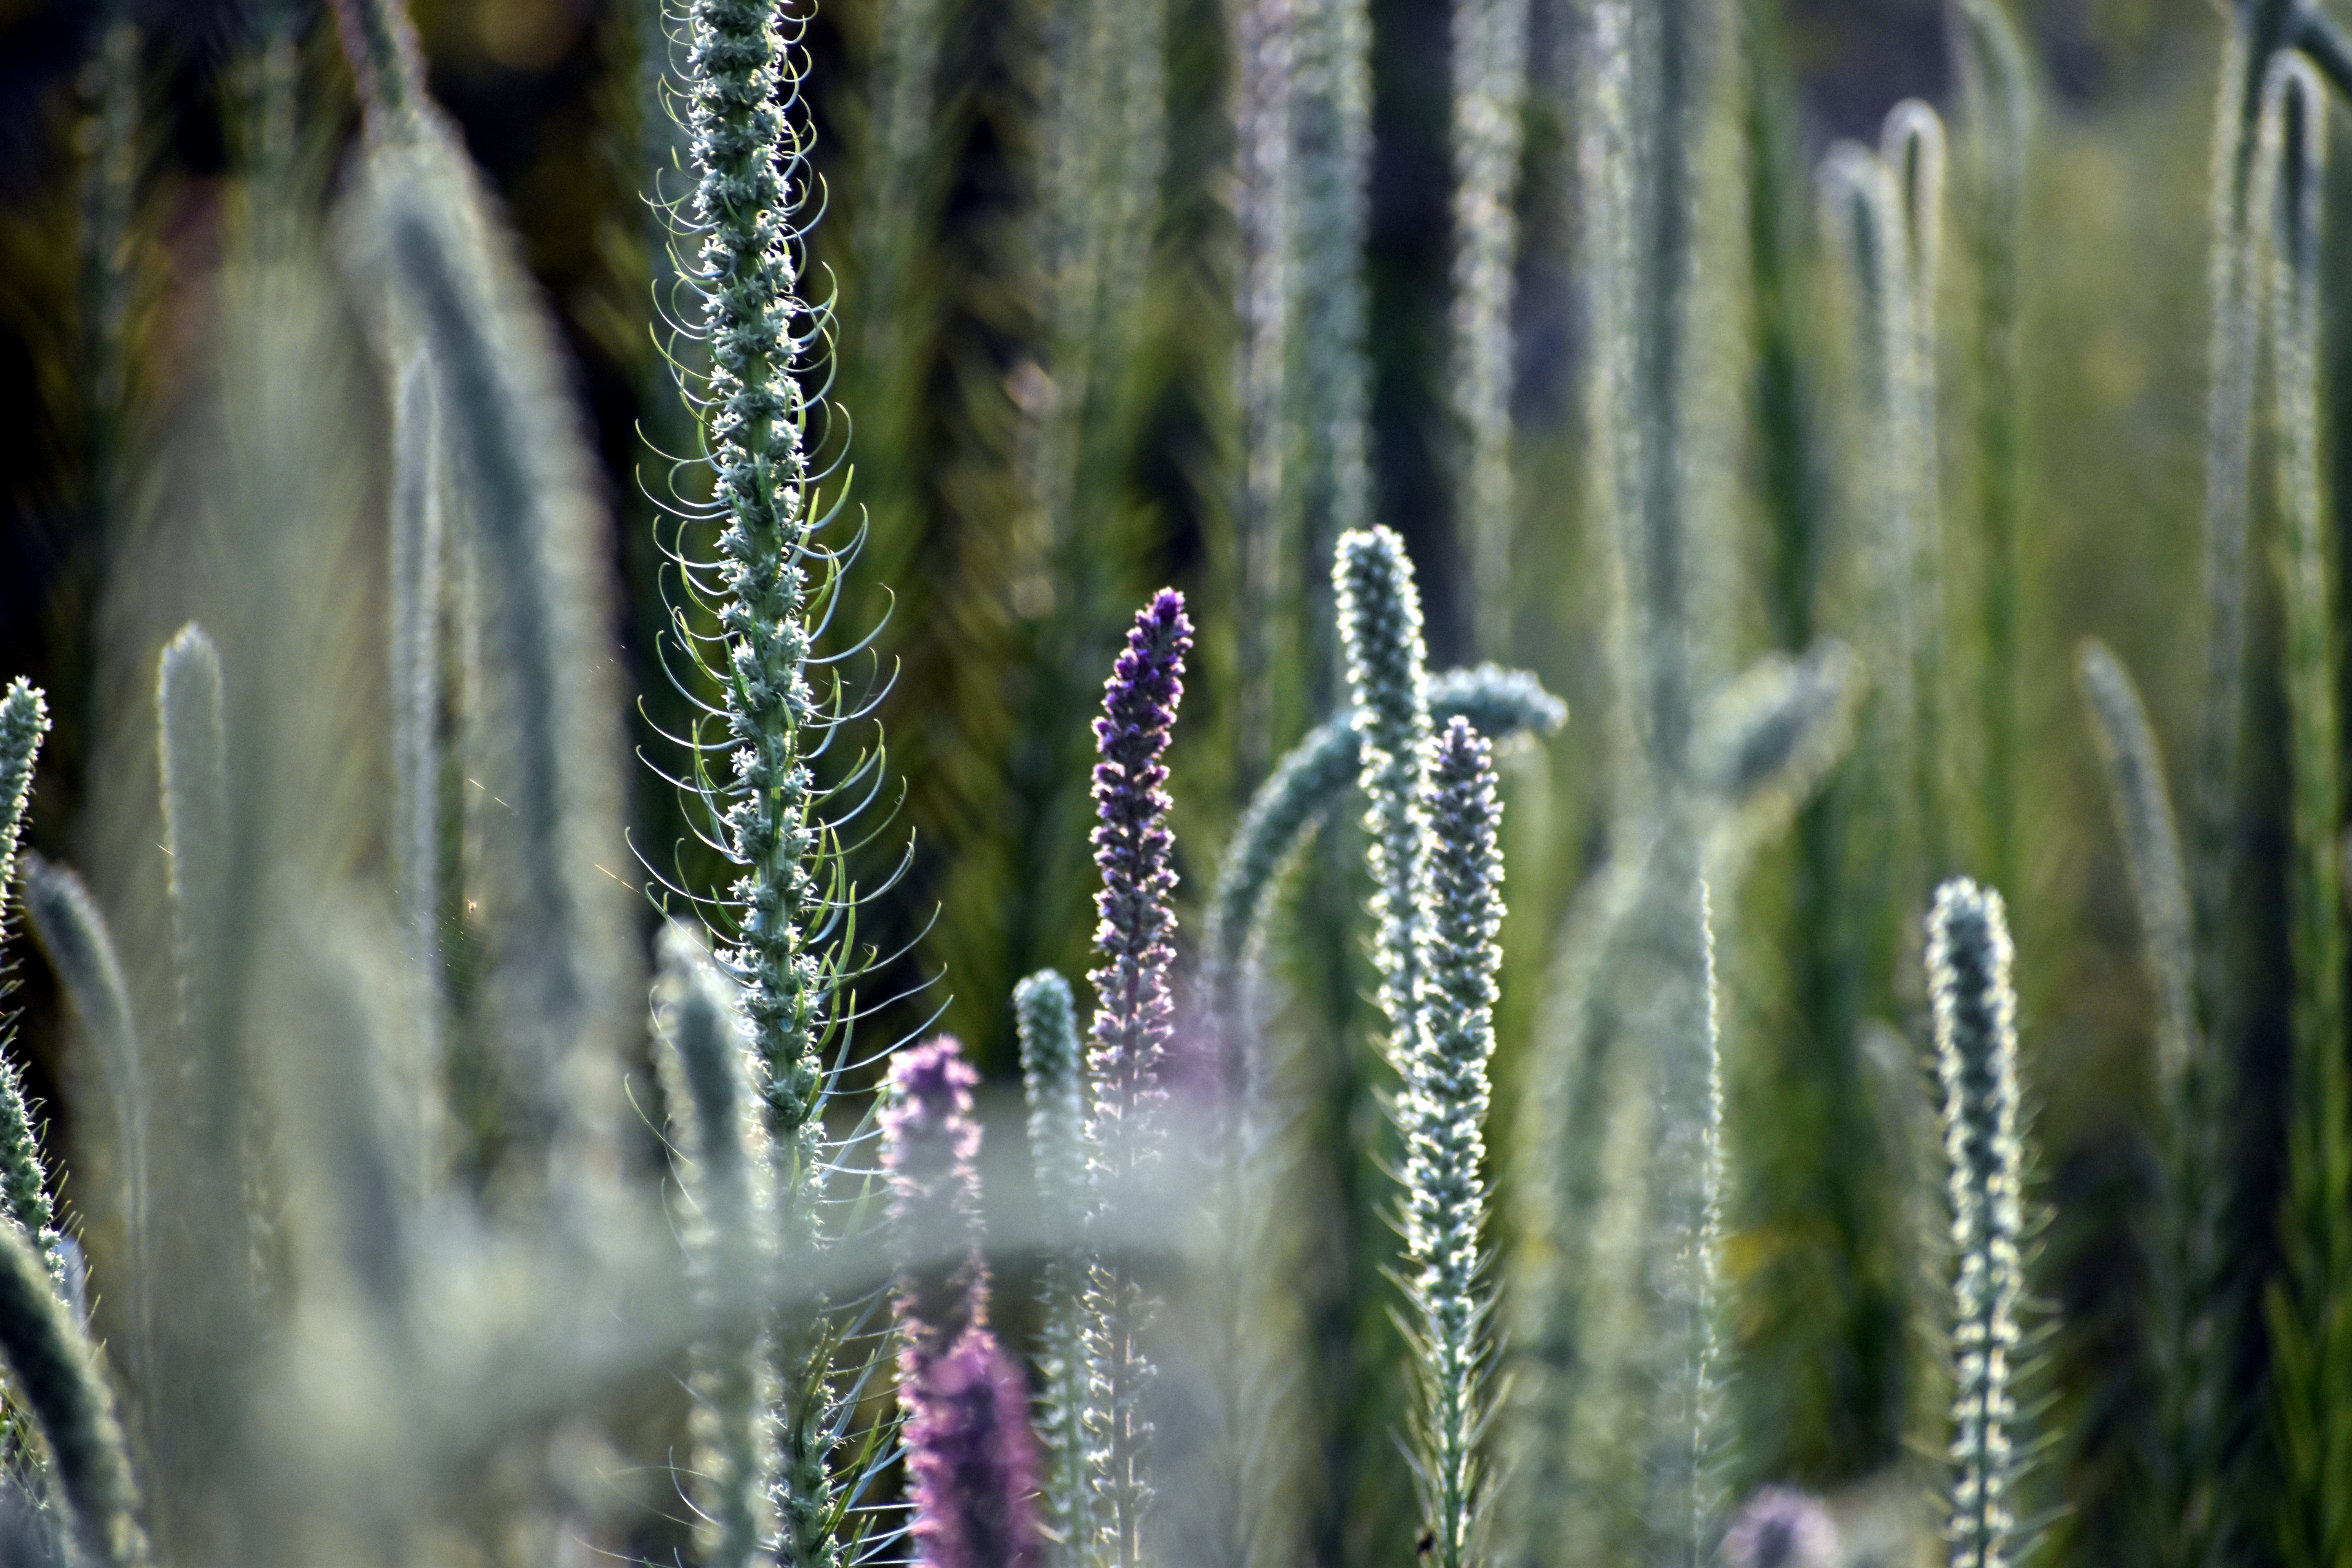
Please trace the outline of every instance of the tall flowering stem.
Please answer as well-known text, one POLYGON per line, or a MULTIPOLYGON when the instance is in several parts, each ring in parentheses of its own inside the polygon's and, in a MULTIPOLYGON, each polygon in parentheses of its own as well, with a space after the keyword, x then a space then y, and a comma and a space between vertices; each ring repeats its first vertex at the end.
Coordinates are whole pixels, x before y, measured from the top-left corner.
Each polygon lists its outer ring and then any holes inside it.
POLYGON ((900 1383, 902 1401, 919 1389, 923 1373, 971 1323, 984 1320, 987 1284, 979 1244, 979 1179, 975 1161, 982 1131, 973 1117, 973 1090, 980 1079, 951 1037, 942 1037, 898 1054, 891 1063, 887 1100, 880 1114, 883 1163, 891 1191, 890 1216, 900 1258, 893 1309, 901 1336, 900 1383))
MULTIPOLYGON (((1297 364, 1287 398, 1298 426, 1296 487, 1306 559, 1322 561, 1341 536, 1367 526, 1373 508, 1368 432, 1370 374, 1367 345, 1369 311, 1363 258, 1368 229, 1370 153, 1370 23, 1367 0, 1297 0, 1291 225, 1297 364)), ((1331 658, 1328 645, 1316 650, 1317 700, 1324 700, 1331 658)), ((1307 620, 1319 629, 1327 626, 1328 606, 1316 601, 1307 620)))
POLYGON ((2015 1441, 2014 1372, 2021 1347, 2019 1315, 2023 1291, 2022 1258, 2024 1144, 2021 1131, 2011 944, 2000 895, 1961 878, 1939 887, 1928 920, 1927 955, 1938 1074, 1944 1093, 1943 1122, 1956 1268, 1950 1340, 1952 1396, 1948 1540, 1952 1568, 2004 1568, 2020 1544, 2012 1500, 2030 1452, 2015 1441))
POLYGON ((43 692, 20 678, 11 682, 0 700, 0 909, 5 909, 8 888, 13 886, 24 818, 30 795, 35 763, 43 737, 51 726, 43 692))
POLYGON ((1453 309, 1454 412, 1465 447, 1462 468, 1469 514, 1460 531, 1469 536, 1476 627, 1483 652, 1498 656, 1507 645, 1510 608, 1509 557, 1514 510, 1510 459, 1513 343, 1510 320, 1517 235, 1515 206, 1527 84, 1528 0, 1455 0, 1453 21, 1454 294, 1453 309))
POLYGON ((1497 837, 1501 808, 1490 744, 1457 716, 1433 742, 1426 806, 1430 823, 1429 868, 1414 1032, 1395 1110, 1406 1139, 1404 1230, 1424 1402, 1413 1455, 1423 1485, 1430 1561, 1440 1568, 1463 1568, 1469 1561, 1481 1479, 1474 1447, 1486 1415, 1485 1331, 1493 1303, 1479 1245, 1487 1204, 1482 1167, 1500 950, 1502 864, 1497 837))
MULTIPOLYGON (((1092 838, 1102 876, 1096 945, 1105 962, 1088 975, 1098 995, 1088 1062, 1092 1089, 1087 1146, 1097 1220, 1137 1173, 1159 1163, 1164 1136, 1160 1072, 1172 1020, 1169 979, 1175 917, 1169 902, 1175 886, 1163 756, 1181 700, 1183 662, 1193 635, 1181 595, 1164 588, 1139 616, 1105 688, 1104 713, 1094 724, 1099 755, 1092 784, 1099 818, 1092 838)), ((1152 1306, 1148 1292, 1128 1267, 1098 1252, 1089 1263, 1086 1344, 1090 1383, 1086 1415, 1093 1557, 1124 1568, 1141 1561, 1143 1527, 1154 1496, 1148 1474, 1150 1429, 1142 1404, 1155 1372, 1139 1340, 1152 1306)))
POLYGON ((989 1279, 981 1247, 980 1185, 975 1162, 982 1138, 971 1095, 980 1079, 952 1037, 943 1037, 900 1053, 893 1061, 882 1115, 883 1163, 891 1191, 890 1216, 899 1258, 893 1307, 900 1339, 898 1383, 914 1505, 911 1531, 928 1568, 1028 1568, 1044 1561, 1034 1501, 1039 1481, 1036 1445, 1026 1420, 1026 1384, 987 1325, 989 1279))
POLYGON ((2284 1476, 2276 1523, 2281 1557, 2292 1568, 2334 1568, 2352 1559, 2352 1430, 2342 1403, 2352 1372, 2352 1313, 2345 1303, 2352 1278, 2352 1070, 2347 1064, 2346 926, 2341 892, 2344 804, 2333 552, 2321 479, 2321 237, 2327 99, 2312 67, 2289 55, 2273 62, 2263 83, 2254 217, 2269 226, 2268 310, 2277 453, 2294 854, 2289 889, 2294 1077, 2282 1244, 2286 1268, 2265 1301, 2272 1336, 2273 1414, 2284 1476))
MULTIPOLYGON (((1243 333, 1239 370, 1245 456, 1239 501, 1242 605, 1238 630, 1244 668, 1265 669, 1269 637, 1279 635, 1275 617, 1287 608, 1279 589, 1286 532, 1286 372, 1292 355, 1291 329, 1292 100, 1295 87, 1296 0, 1244 0, 1234 15, 1238 71, 1235 110, 1239 195, 1236 213, 1243 253, 1236 305, 1243 333)), ((1244 775, 1253 784, 1265 769, 1276 721, 1266 680, 1246 682, 1240 733, 1244 775)))
POLYGON ((1334 577, 1355 731, 1360 738, 1359 775, 1369 802, 1365 821, 1368 831, 1380 1002, 1393 1032, 1391 1048, 1401 1058, 1409 1049, 1419 958, 1419 898, 1426 858, 1424 795, 1431 731, 1422 613, 1412 565, 1401 537, 1383 526, 1342 536, 1335 560, 1334 577))
MULTIPOLYGON (((704 781, 708 795, 723 805, 722 844, 739 871, 725 915, 734 943, 719 957, 741 986, 772 1130, 778 1231, 786 1250, 821 1241, 823 1059, 833 968, 818 931, 829 910, 823 881, 827 847, 807 758, 810 736, 827 721, 805 678, 812 649, 810 563, 824 554, 815 544, 805 431, 810 405, 800 382, 823 337, 821 314, 798 297, 805 140, 786 111, 798 99, 797 16, 769 0, 693 0, 688 86, 700 253, 688 271, 703 297, 710 361, 704 432, 721 519, 717 615, 725 652, 721 669, 732 777, 704 781)), ((793 1565, 837 1563, 838 1500, 829 1458, 838 1415, 829 1384, 831 1335, 806 1331, 785 1335, 781 1487, 782 1560, 793 1565)))
MULTIPOLYGON (((66 1268, 31 1113, 15 1063, 0 1057, 0 1204, 42 1257, 58 1289, 64 1289, 66 1268)), ((5 942, 18 848, 38 750, 50 723, 43 692, 19 678, 0 697, 0 941, 5 942)), ((0 1012, 0 1047, 14 1042, 14 1016, 0 1012)), ((0 957, 0 1004, 13 988, 7 961, 0 957)))
POLYGON ((1028 1111, 1028 1137, 1039 1201, 1049 1233, 1059 1239, 1043 1268, 1039 1294, 1045 1316, 1039 1360, 1045 1385, 1040 1409, 1046 1467, 1042 1493, 1048 1525, 1065 1543, 1081 1544, 1088 1495, 1084 1415, 1088 1396, 1083 1294, 1086 1265, 1076 1239, 1084 1214, 1087 1176, 1086 1115, 1074 1006, 1069 984, 1058 973, 1046 969, 1018 984, 1013 994, 1028 1111))
MULTIPOLYGON (((662 934, 660 978, 655 994, 656 1059, 667 1105, 671 1143, 688 1205, 682 1237, 698 1297, 709 1304, 730 1272, 772 1269, 766 1141, 734 987, 707 963, 698 940, 674 922, 662 934)), ((775 1479, 773 1350, 763 1331, 695 1346, 691 1373, 694 1496, 703 1562, 710 1568, 750 1568, 761 1563, 774 1524, 770 1497, 775 1479)))
POLYGON ((915 1510, 912 1530, 927 1568, 1039 1568, 1047 1559, 1034 1510, 1040 1474, 1036 1441, 1027 1424, 1028 1385, 1020 1369, 987 1328, 970 1328, 928 1367, 920 1397, 911 1407, 905 1433, 915 1510))

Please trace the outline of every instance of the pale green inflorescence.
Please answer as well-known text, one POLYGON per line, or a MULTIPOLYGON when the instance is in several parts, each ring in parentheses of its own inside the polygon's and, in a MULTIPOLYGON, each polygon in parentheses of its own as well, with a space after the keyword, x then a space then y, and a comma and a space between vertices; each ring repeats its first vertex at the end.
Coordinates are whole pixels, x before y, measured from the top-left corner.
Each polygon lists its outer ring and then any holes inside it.
POLYGON ((1418 963, 1419 891, 1425 872, 1425 787, 1430 722, 1421 606, 1411 563, 1401 537, 1383 526, 1341 537, 1333 571, 1355 729, 1360 738, 1359 773, 1367 798, 1368 859, 1374 885, 1370 909, 1377 925, 1374 953, 1381 978, 1379 1000, 1393 1032, 1391 1049, 1400 1055, 1409 1050, 1418 963))
POLYGON ((0 700, 0 908, 5 906, 7 889, 13 885, 16 857, 31 789, 35 763, 43 736, 51 726, 43 692, 20 678, 11 682, 0 700))
MULTIPOLYGON (((1362 739, 1350 709, 1321 723, 1292 749, 1260 787, 1229 841, 1211 900, 1205 942, 1208 989, 1222 1028, 1236 1028, 1246 954, 1260 928, 1275 881, 1289 857, 1360 773, 1362 739)), ((1485 665, 1433 676, 1428 682, 1432 722, 1463 717, 1484 736, 1501 737, 1526 731, 1549 734, 1567 721, 1567 707, 1528 672, 1485 665)))
POLYGON ((96 1349, 65 1304, 34 1248, 12 1230, 0 1229, 0 1355, 11 1375, 11 1394, 33 1412, 47 1440, 59 1489, 72 1514, 80 1550, 74 1558, 107 1568, 142 1568, 149 1560, 149 1543, 138 1521, 139 1495, 110 1392, 100 1370, 96 1349))
POLYGON ((2013 1378, 2021 1342, 2019 1315, 2023 1298, 2024 1169, 2011 945, 2001 897, 1962 878, 1940 886, 1928 919, 1927 956, 1947 1160, 1954 1268, 1950 1340, 1952 1405, 1947 1537, 1952 1568, 2003 1568, 2019 1544, 2015 1497, 2031 1453, 2016 1442, 2013 1378))
MULTIPOLYGON (((796 375, 819 339, 818 316, 798 296, 803 136, 786 112, 799 63, 784 29, 801 25, 758 0, 694 0, 688 78, 700 254, 688 272, 703 294, 710 361, 704 439, 715 471, 714 503, 722 514, 719 622, 725 643, 724 689, 733 776, 710 786, 724 803, 725 847, 741 873, 730 891, 732 944, 719 956, 743 989, 743 1007, 766 1077, 780 1239, 788 1249, 819 1241, 824 1157, 822 1043, 829 1002, 826 963, 810 936, 825 906, 815 871, 824 851, 804 742, 824 718, 806 679, 812 519, 805 431, 809 407, 796 375)), ((838 1502, 830 1454, 838 1416, 821 1331, 808 1343, 785 1342, 778 1492, 781 1560, 795 1566, 839 1562, 838 1502)))
MULTIPOLYGON (((41 1254, 55 1285, 62 1291, 67 1275, 31 1111, 15 1062, 0 1056, 0 1204, 41 1254)), ((21 679, 12 682, 0 700, 0 942, 7 933, 16 862, 38 750, 50 723, 43 693, 21 679)), ((14 1043, 14 1016, 0 1014, 0 1047, 14 1043)), ((9 988, 5 958, 0 960, 0 1002, 9 988)))
MULTIPOLYGON (((727 1277, 772 1268, 766 1133, 759 1113, 753 1065, 732 985, 711 967, 697 938, 675 921, 661 932, 661 972, 655 994, 655 1057, 667 1104, 672 1150, 688 1205, 681 1235, 702 1301, 713 1305, 727 1277)), ((775 1470, 774 1371, 768 1336, 758 1330, 695 1346, 690 1381, 694 1405, 690 1424, 696 1445, 691 1473, 699 1544, 707 1568, 745 1568, 761 1562, 775 1524, 769 1488, 775 1470)))
POLYGON ((231 852, 223 683, 219 654, 204 629, 190 622, 167 644, 160 661, 157 697, 162 795, 170 858, 168 889, 173 914, 173 950, 183 1029, 208 1046, 226 1034, 225 993, 229 985, 223 953, 231 852))
POLYGON ((1046 1522, 1057 1542, 1056 1562, 1076 1562, 1076 1544, 1089 1539, 1091 1520, 1083 1415, 1087 1394, 1087 1373, 1084 1341, 1083 1252, 1077 1246, 1087 1194, 1084 1095, 1079 1069, 1080 1049, 1071 990, 1061 973, 1046 969, 1020 981, 1013 994, 1028 1113, 1028 1137, 1038 1194, 1055 1247, 1045 1265, 1039 1292, 1045 1313, 1040 1365, 1045 1385, 1039 1401, 1038 1429, 1045 1454, 1044 1497, 1046 1522))
POLYGON ((1493 1303, 1479 1242, 1487 1205, 1482 1166, 1500 950, 1502 861, 1497 838, 1501 810, 1490 744, 1457 717, 1433 742, 1427 804, 1430 841, 1415 1028, 1396 1106, 1405 1138, 1403 1228, 1423 1400, 1413 1453, 1423 1486, 1431 1561, 1442 1568, 1462 1568, 1473 1560, 1473 1534, 1482 1488, 1476 1446, 1487 1415, 1486 1331, 1493 1303))

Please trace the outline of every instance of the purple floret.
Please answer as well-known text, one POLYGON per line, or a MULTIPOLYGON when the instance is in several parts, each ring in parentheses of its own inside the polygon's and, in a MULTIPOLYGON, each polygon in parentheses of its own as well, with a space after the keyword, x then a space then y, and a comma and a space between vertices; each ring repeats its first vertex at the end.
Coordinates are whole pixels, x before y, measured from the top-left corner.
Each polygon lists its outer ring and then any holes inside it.
POLYGON ((892 1061, 886 1101, 880 1115, 883 1163, 892 1194, 889 1214, 899 1249, 898 1289, 894 1304, 903 1339, 901 1384, 919 1382, 925 1366, 971 1325, 985 1321, 987 1279, 980 1247, 979 1181, 975 1163, 982 1132, 973 1115, 972 1091, 980 1080, 952 1037, 944 1036, 899 1053, 892 1061))
POLYGON ((1822 1500, 1809 1493, 1783 1487, 1769 1486, 1759 1489, 1744 1503, 1723 1541, 1722 1558, 1727 1568, 1830 1568, 1839 1561, 1839 1541, 1835 1524, 1822 1500))
POLYGON ((1089 975, 1099 997, 1091 1052, 1097 1131, 1106 1149, 1129 1142, 1146 1131, 1164 1094, 1159 1078, 1173 1015, 1168 978, 1175 919, 1170 901, 1177 879, 1170 863, 1172 840, 1165 821, 1167 769, 1161 761, 1182 693, 1181 673, 1193 634, 1181 593, 1163 588, 1139 616, 1105 689, 1104 713, 1093 725, 1101 759, 1092 775, 1098 823, 1092 837, 1102 878, 1096 942, 1106 962, 1089 975))
POLYGON ((1044 1563, 1044 1542, 1036 1509, 1041 1470, 1037 1445, 1028 1424, 1029 1394, 1024 1379, 988 1329, 974 1326, 930 1365, 907 1426, 908 1459, 914 1499, 912 1534, 927 1568, 1031 1568, 1044 1563))

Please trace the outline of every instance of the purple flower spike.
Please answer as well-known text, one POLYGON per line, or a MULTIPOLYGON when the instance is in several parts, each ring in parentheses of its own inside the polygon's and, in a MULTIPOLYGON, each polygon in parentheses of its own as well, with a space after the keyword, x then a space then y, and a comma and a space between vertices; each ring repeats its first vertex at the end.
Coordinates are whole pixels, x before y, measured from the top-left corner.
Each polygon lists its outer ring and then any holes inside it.
POLYGON ((1040 1568, 1045 1559, 1036 1509, 1040 1475, 1039 1451, 1027 1420, 1029 1393, 1025 1381, 989 1330, 974 1326, 931 1365, 906 1431, 914 1500, 913 1536, 926 1568, 1040 1568))
POLYGON ((975 1161, 982 1132, 973 1115, 972 1090, 980 1080, 953 1037, 945 1036, 899 1053, 891 1063, 886 1105, 881 1112, 882 1160, 892 1194, 889 1215, 897 1237, 900 1263, 896 1310, 904 1342, 901 1362, 902 1389, 920 1383, 929 1366, 970 1327, 986 1321, 987 1278, 980 1246, 979 1182, 975 1161))
POLYGON ((1147 1130, 1164 1094, 1159 1077, 1173 1014, 1168 982, 1175 919, 1169 902, 1177 880, 1170 863, 1172 839, 1165 822, 1167 770, 1161 761, 1182 693, 1181 676, 1193 632, 1180 592, 1163 588, 1139 615, 1104 692, 1104 715, 1093 724, 1100 756, 1092 778, 1099 822, 1092 837, 1102 878, 1096 942, 1106 962, 1089 976, 1099 995, 1091 1057, 1097 1147, 1118 1162, 1132 1163, 1134 1140, 1147 1130))
POLYGON ((1823 1503, 1811 1494, 1788 1488, 1767 1486, 1753 1493, 1742 1507, 1724 1539, 1721 1556, 1727 1568, 1832 1568, 1839 1560, 1839 1540, 1835 1524, 1823 1503))

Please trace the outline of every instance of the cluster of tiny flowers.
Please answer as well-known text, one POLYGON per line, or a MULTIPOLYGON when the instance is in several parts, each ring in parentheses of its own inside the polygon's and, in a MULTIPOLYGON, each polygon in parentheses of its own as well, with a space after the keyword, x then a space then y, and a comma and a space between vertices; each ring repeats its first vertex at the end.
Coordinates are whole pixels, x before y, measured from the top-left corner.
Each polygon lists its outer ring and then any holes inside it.
POLYGON ((1938 888, 1928 922, 1927 960, 1943 1110, 1956 1269, 1951 1343, 1953 1394, 1951 1537, 1956 1568, 1999 1568, 2007 1562, 2015 1522, 2008 1502, 2020 1464, 2008 1431, 2015 1410, 2010 1380, 2020 1341, 2017 1315, 2022 1291, 2021 1255, 2023 1148, 2020 1133, 2015 1000, 2011 977, 2012 950, 2000 896, 1962 878, 1938 888))
POLYGON ((1500 961, 1502 862, 1497 839, 1500 808, 1489 743, 1458 716, 1430 746, 1427 866, 1416 1017, 1395 1114, 1406 1142, 1404 1239, 1414 1268, 1408 1289, 1419 1319, 1425 1425, 1415 1459, 1428 1489, 1432 1560, 1441 1568, 1454 1568, 1469 1560, 1471 1531, 1477 1504, 1476 1434, 1485 1422, 1484 1331, 1492 1295, 1481 1283, 1479 1238, 1486 1210, 1483 1127, 1489 1105, 1488 1064, 1500 961))
MULTIPOLYGON (((1092 838, 1102 879, 1096 944, 1105 962, 1089 975, 1099 997, 1088 1061, 1091 1099, 1087 1137, 1095 1217, 1108 1217, 1125 1176, 1157 1159, 1161 1136, 1162 1068, 1172 1026, 1169 977, 1175 922, 1164 753, 1182 692, 1181 673, 1193 632, 1181 594, 1164 589, 1139 613, 1105 689, 1103 715, 1094 724, 1099 756, 1092 784, 1099 819, 1092 838)), ((1085 1297, 1086 1403, 1082 1413, 1088 1490, 1082 1530, 1104 1561, 1122 1565, 1136 1563, 1152 1494, 1146 1458, 1153 1430, 1144 1413, 1144 1393, 1157 1373, 1139 1338, 1154 1303, 1138 1280, 1117 1260, 1097 1255, 1089 1261, 1085 1297)))
POLYGON ((907 1348, 902 1358, 902 1377, 919 1379, 922 1363, 943 1351, 967 1325, 984 1318, 986 1280, 978 1247, 978 1173, 974 1163, 982 1134, 972 1112, 978 1073, 962 1059, 958 1041, 945 1036, 901 1052, 892 1060, 887 1101, 879 1113, 883 1163, 892 1195, 889 1213, 903 1257, 895 1307, 907 1348))
POLYGON ((881 1121, 884 1167, 891 1191, 890 1215, 901 1257, 894 1309, 900 1334, 899 1384, 913 1510, 910 1530, 929 1568, 996 1568, 1041 1563, 1044 1542, 1034 1512, 1041 1465, 1028 1423, 1026 1382, 987 1325, 988 1279, 980 1247, 978 1153, 982 1135, 971 1096, 980 1079, 953 1038, 943 1037, 899 1054, 893 1061, 881 1121))
POLYGON ((1413 1005, 1420 887, 1426 816, 1423 795, 1430 727, 1422 613, 1409 558, 1400 536, 1383 526, 1341 537, 1334 563, 1334 582, 1355 727, 1360 738, 1360 775, 1368 798, 1369 859, 1374 885, 1371 910, 1378 930, 1374 954, 1381 974, 1380 1001, 1391 1025, 1398 1051, 1408 1049, 1409 1016, 1413 1005))
POLYGON ((1034 1513, 1040 1469, 1036 1443, 1027 1423, 1027 1382, 990 1331, 973 1326, 929 1365, 920 1398, 910 1413, 905 1433, 915 1515, 910 1528, 927 1568, 1034 1568, 1045 1562, 1045 1544, 1034 1513))
POLYGON ((1175 918, 1170 902, 1174 888, 1164 753, 1182 694, 1181 672, 1193 633, 1181 593, 1163 589, 1139 616, 1105 689, 1103 715, 1093 723, 1100 758, 1093 772, 1093 794, 1099 819, 1092 838, 1102 879, 1096 943, 1106 963, 1089 974, 1098 994, 1091 1057, 1097 1156, 1133 1161, 1164 1093, 1158 1078, 1173 1021, 1169 980, 1175 918))

